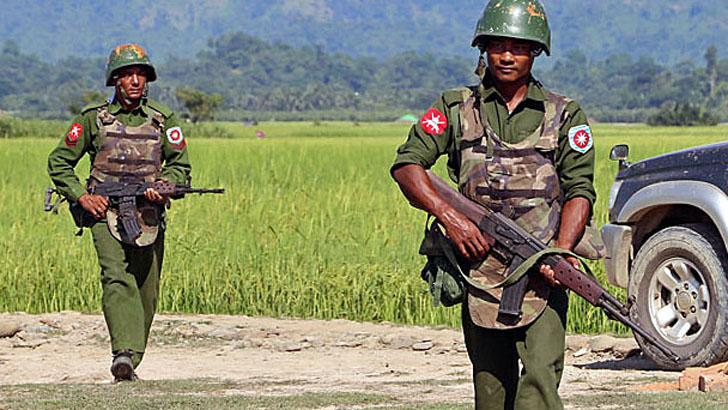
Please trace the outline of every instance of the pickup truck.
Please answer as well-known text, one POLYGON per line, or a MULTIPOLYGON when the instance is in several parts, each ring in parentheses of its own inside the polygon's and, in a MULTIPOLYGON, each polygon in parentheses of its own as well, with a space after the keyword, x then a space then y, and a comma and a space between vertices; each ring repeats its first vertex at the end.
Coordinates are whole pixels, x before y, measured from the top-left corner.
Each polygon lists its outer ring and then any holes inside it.
POLYGON ((684 359, 677 364, 636 335, 637 341, 645 354, 661 367, 671 369, 710 365, 728 359, 728 246, 728 142, 678 151, 633 163, 628 162, 628 145, 618 145, 611 148, 610 159, 619 161, 619 171, 609 193, 609 222, 600 229, 607 249, 605 264, 607 277, 611 284, 626 289, 631 303, 631 318, 684 359))

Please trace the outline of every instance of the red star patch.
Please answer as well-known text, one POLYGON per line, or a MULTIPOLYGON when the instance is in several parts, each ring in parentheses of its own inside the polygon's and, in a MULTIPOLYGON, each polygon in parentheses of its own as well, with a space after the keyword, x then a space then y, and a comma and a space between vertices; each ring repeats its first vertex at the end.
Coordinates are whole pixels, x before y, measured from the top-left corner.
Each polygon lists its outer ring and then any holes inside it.
POLYGON ((589 134, 585 131, 583 130, 579 130, 575 135, 575 143, 578 147, 583 149, 587 147, 589 143, 590 138, 589 134))
POLYGON ((583 125, 579 126, 573 127, 569 130, 568 136, 570 145, 572 149, 583 154, 589 151, 593 146, 593 138, 591 128, 587 125, 583 125))
POLYGON ((71 127, 66 136, 65 141, 67 146, 72 147, 77 145, 79 139, 83 132, 83 127, 81 124, 74 122, 71 127))
POLYGON ((447 118, 438 109, 432 108, 426 112, 421 119, 420 124, 425 132, 431 134, 438 135, 442 134, 448 125, 447 118))

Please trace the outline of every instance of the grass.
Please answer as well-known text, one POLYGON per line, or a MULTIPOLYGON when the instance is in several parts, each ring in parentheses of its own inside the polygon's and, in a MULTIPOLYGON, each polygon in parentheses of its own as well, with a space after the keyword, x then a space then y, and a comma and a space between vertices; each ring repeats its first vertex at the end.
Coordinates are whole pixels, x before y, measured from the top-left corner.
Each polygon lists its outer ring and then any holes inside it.
MULTIPOLYGON (((463 403, 445 403, 417 402, 415 398, 397 398, 382 394, 351 392, 307 392, 300 394, 275 393, 268 384, 243 384, 227 381, 203 380, 167 380, 163 381, 141 381, 133 383, 107 384, 37 384, 0 386, 0 408, 45 410, 58 409, 111 409, 116 408, 139 409, 181 409, 186 408, 209 409, 354 409, 445 410, 463 410, 472 408, 469 397, 463 397, 463 403)), ((565 407, 577 410, 596 409, 683 410, 713 410, 724 409, 728 404, 728 393, 673 392, 661 393, 623 393, 602 392, 598 394, 578 395, 564 399, 565 407)))
MULTIPOLYGON (((252 128, 233 123, 220 123, 235 139, 192 139, 189 144, 195 187, 226 187, 226 195, 199 197, 194 195, 173 203, 170 213, 159 308, 163 311, 329 318, 459 326, 459 309, 434 308, 419 274, 424 260, 416 253, 425 223, 425 215, 409 206, 388 174, 397 146, 404 140, 408 127, 399 123, 262 123, 252 128), (253 137, 255 129, 266 133, 263 139, 253 137)), ((24 138, 0 142, 0 311, 24 311, 33 313, 63 310, 100 311, 101 301, 99 270, 89 232, 79 237, 64 206, 59 216, 42 213, 42 192, 50 182, 45 172, 47 155, 58 140, 46 138, 24 138)), ((617 143, 630 143, 632 161, 687 147, 724 140, 726 127, 699 128, 651 128, 644 126, 596 125, 595 130, 597 158, 596 185, 599 197, 596 209, 597 223, 606 223, 608 191, 618 166, 606 159, 610 147, 617 143)), ((569 330, 576 332, 625 332, 583 301, 571 298, 569 330)), ((602 262, 590 265, 605 284, 602 262)), ((76 169, 83 179, 89 166, 85 159, 76 169)), ((444 175, 444 160, 435 168, 444 175)))
POLYGON ((660 410, 722 410, 728 406, 728 393, 722 392, 701 393, 697 392, 640 393, 617 393, 599 392, 599 394, 572 397, 568 401, 572 408, 583 409, 660 410))
POLYGON ((146 381, 108 385, 74 384, 0 386, 0 408, 49 410, 54 409, 184 409, 188 408, 205 409, 314 409, 332 406, 336 408, 350 408, 355 405, 365 408, 392 401, 389 397, 380 395, 357 393, 308 393, 292 396, 267 396, 246 394, 234 389, 242 387, 229 382, 198 380, 180 380, 178 381, 146 381))

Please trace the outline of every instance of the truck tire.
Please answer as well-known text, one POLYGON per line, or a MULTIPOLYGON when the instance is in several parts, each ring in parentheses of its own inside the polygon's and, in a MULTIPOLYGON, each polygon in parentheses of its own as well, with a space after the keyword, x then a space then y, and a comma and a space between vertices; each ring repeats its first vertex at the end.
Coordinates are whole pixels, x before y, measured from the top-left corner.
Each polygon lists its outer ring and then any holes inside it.
POLYGON ((728 359, 728 280, 726 276, 726 253, 721 237, 711 225, 695 223, 664 228, 648 239, 639 250, 633 262, 629 281, 628 294, 636 299, 631 311, 631 318, 681 357, 681 362, 675 363, 654 347, 648 344, 639 335, 635 337, 643 352, 662 368, 679 370, 686 367, 710 365, 728 359))

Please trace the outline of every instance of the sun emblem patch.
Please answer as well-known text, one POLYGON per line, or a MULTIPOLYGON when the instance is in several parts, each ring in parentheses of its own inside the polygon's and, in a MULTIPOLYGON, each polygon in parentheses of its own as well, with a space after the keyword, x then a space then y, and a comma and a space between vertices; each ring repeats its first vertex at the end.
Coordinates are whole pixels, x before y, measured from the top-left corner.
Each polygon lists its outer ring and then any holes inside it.
POLYGON ((186 142, 183 135, 182 129, 179 126, 168 129, 166 132, 166 136, 173 149, 181 150, 186 146, 186 142))
POLYGON ((79 139, 82 134, 83 130, 83 126, 81 124, 74 122, 66 135, 65 142, 68 147, 73 147, 77 145, 79 139))
POLYGON ((439 135, 443 133, 448 124, 447 119, 440 111, 434 108, 432 108, 426 112, 420 120, 420 124, 424 130, 426 132, 430 134, 439 135))
POLYGON ((593 146, 593 138, 591 128, 587 125, 582 125, 580 126, 572 127, 569 131, 568 135, 569 143, 572 149, 583 154, 589 151, 593 146))

